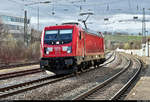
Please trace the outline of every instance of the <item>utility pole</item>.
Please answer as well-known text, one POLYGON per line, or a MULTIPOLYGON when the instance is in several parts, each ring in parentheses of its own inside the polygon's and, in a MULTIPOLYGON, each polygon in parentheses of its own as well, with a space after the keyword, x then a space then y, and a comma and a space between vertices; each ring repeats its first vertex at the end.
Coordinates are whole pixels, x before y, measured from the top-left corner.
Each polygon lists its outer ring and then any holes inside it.
POLYGON ((27 11, 25 9, 24 14, 24 43, 27 44, 27 11))
POLYGON ((149 57, 149 50, 148 45, 147 47, 146 44, 147 41, 146 36, 146 32, 148 33, 148 31, 146 31, 146 25, 145 20, 145 8, 143 8, 143 14, 142 27, 142 34, 143 38, 142 36, 143 42, 145 45, 145 52, 146 56, 148 54, 149 57), (146 46, 148 52, 147 53, 146 55, 146 46))
POLYGON ((149 43, 150 39, 148 39, 148 58, 149 56, 149 43))
MULTIPOLYGON (((37 29, 38 31, 36 32, 39 32, 39 27, 40 29, 39 25, 40 27, 39 20, 40 16, 39 15, 39 11, 40 7, 39 9, 40 4, 46 4, 51 3, 51 1, 47 1, 41 2, 38 0, 38 2, 34 2, 29 4, 25 4, 25 6, 34 5, 38 4, 37 13, 37 29)), ((24 27, 25 27, 25 26, 24 25, 24 27)), ((24 29, 24 31, 25 31, 25 30, 24 29)))
POLYGON ((137 3, 137 12, 139 9, 139 7, 137 3))
POLYGON ((143 14, 142 27, 142 34, 144 37, 144 41, 146 44, 145 40, 146 42, 146 30, 145 17, 145 8, 143 8, 143 14))
POLYGON ((145 34, 146 30, 145 17, 145 8, 143 8, 143 13, 142 26, 142 44, 143 42, 146 46, 146 38, 145 34))
POLYGON ((107 4, 107 11, 109 11, 109 4, 107 4))
MULTIPOLYGON (((149 58, 149 38, 146 39, 147 43, 147 55, 149 58)), ((146 31, 147 33, 147 37, 148 35, 148 31, 146 31)))
POLYGON ((37 20, 38 24, 38 33, 39 31, 39 3, 38 6, 38 20, 37 18, 38 22, 37 20))

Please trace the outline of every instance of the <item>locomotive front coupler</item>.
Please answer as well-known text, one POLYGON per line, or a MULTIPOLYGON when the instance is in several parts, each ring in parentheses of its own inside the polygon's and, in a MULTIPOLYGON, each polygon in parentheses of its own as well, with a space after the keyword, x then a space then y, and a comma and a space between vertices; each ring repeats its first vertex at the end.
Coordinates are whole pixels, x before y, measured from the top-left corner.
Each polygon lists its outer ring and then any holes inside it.
POLYGON ((48 68, 49 64, 48 60, 42 60, 41 58, 40 63, 40 68, 44 68, 44 66, 47 66, 48 68))

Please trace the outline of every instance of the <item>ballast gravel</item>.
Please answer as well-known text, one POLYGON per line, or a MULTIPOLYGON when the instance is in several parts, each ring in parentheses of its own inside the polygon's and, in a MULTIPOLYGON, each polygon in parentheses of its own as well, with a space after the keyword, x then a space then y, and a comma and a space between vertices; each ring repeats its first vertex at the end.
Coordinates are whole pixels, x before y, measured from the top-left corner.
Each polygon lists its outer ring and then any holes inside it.
POLYGON ((45 78, 43 77, 51 76, 42 72, 39 73, 36 73, 22 76, 11 78, 3 80, 0 80, 0 88, 9 86, 21 83, 27 82, 33 80, 35 80, 41 78, 45 78))

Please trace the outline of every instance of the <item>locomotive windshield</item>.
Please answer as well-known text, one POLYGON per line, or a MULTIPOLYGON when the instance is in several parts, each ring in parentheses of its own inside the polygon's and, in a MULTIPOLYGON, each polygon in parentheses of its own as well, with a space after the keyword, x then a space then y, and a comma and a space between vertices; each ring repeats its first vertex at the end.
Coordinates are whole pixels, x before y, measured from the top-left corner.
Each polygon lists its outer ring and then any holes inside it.
POLYGON ((52 30, 50 31, 46 31, 45 34, 45 40, 52 40, 56 39, 56 38, 58 34, 58 30, 52 30))
POLYGON ((69 43, 72 41, 72 29, 63 29, 61 30, 51 30, 45 31, 44 43, 47 44, 56 44, 57 41, 61 42, 58 44, 62 44, 69 43))

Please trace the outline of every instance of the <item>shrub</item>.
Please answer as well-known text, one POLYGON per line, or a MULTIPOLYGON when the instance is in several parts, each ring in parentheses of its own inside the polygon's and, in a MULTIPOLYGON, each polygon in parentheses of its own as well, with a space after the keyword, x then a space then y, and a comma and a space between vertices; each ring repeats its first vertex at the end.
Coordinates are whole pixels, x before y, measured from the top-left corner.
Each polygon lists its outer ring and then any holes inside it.
POLYGON ((24 60, 34 60, 32 59, 36 60, 34 59, 38 60, 40 56, 40 44, 39 42, 35 42, 29 46, 28 47, 26 46, 25 45, 23 41, 19 40, 18 41, 14 39, 14 37, 10 34, 6 36, 7 40, 8 41, 2 41, 0 45, 1 46, 0 49, 0 58, 3 62, 7 63, 12 62, 16 62, 24 60))
POLYGON ((130 49, 130 47, 129 43, 125 43, 124 45, 124 49, 130 49))
POLYGON ((26 53, 26 58, 29 59, 39 59, 40 57, 40 42, 35 42, 33 43, 27 48, 26 53))

